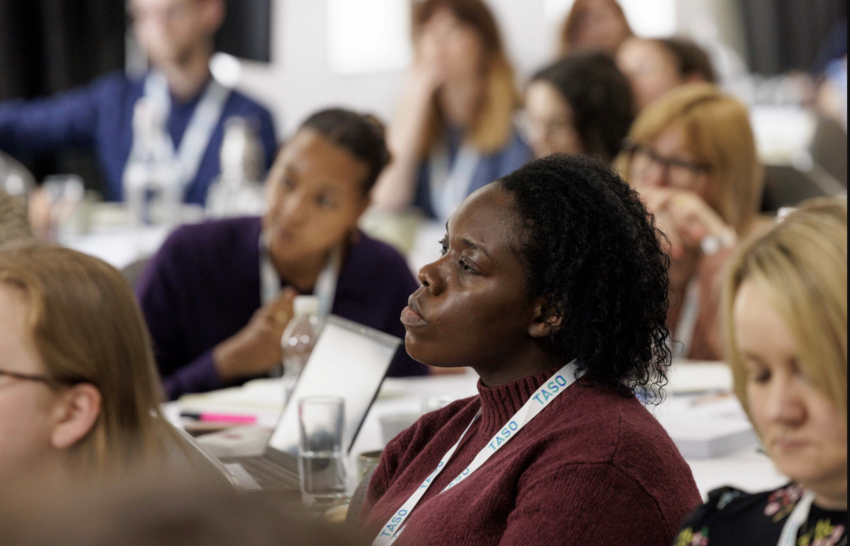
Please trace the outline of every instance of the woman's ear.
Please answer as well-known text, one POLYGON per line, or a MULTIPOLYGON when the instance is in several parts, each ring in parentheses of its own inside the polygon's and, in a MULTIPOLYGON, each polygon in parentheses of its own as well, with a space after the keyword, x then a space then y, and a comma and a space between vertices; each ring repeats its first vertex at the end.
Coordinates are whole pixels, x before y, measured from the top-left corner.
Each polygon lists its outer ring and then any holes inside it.
POLYGON ((75 445, 89 434, 100 416, 102 405, 102 395, 96 387, 90 384, 80 384, 69 389, 62 395, 57 403, 56 414, 57 418, 54 424, 50 440, 53 448, 59 450, 65 450, 75 445))
POLYGON ((559 311, 551 306, 547 299, 540 297, 534 302, 533 319, 528 330, 529 334, 534 338, 542 338, 549 337, 563 324, 563 317, 559 311))

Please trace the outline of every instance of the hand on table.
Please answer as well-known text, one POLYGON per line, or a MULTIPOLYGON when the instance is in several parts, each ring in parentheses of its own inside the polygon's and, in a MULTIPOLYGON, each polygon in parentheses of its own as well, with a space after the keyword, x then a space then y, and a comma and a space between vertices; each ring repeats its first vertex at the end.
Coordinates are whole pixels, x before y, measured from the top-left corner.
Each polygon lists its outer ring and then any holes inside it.
POLYGON ((277 300, 257 310, 248 325, 235 335, 217 346, 213 352, 213 359, 220 376, 226 381, 263 374, 280 365, 282 358, 281 338, 286 327, 294 314, 294 300, 298 293, 288 286, 277 300))
POLYGON ((663 188, 651 188, 640 192, 649 211, 655 215, 657 227, 669 238, 672 246, 671 253, 674 258, 680 257, 688 249, 699 248, 705 238, 714 237, 726 244, 734 243, 736 237, 734 229, 725 222, 703 199, 693 192, 663 188))

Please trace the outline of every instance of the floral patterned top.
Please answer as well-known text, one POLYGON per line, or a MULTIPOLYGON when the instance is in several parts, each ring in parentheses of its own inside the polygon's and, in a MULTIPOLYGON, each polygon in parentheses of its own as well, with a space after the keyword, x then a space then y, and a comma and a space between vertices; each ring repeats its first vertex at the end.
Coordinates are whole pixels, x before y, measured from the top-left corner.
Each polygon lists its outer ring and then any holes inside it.
MULTIPOLYGON (((732 488, 722 488, 710 493, 708 502, 687 518, 674 546, 776 546, 789 516, 804 495, 802 488, 793 484, 775 491, 751 495, 732 488)), ((848 513, 822 510, 815 504, 811 510, 809 518, 798 534, 797 546, 847 546, 848 513)))

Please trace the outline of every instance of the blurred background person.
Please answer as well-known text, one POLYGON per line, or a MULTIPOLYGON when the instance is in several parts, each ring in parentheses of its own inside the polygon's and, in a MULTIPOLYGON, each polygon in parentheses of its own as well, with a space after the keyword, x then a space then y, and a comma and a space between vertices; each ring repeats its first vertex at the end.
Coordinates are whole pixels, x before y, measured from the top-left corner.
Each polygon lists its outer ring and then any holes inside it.
POLYGON ((610 163, 620 152, 635 116, 634 98, 628 81, 606 53, 574 53, 535 74, 526 91, 525 110, 521 118, 523 127, 536 158, 540 158, 556 153, 589 155, 610 163))
POLYGON ((384 208, 401 209, 411 205, 419 208, 428 216, 444 222, 469 194, 518 168, 530 158, 530 152, 513 125, 514 114, 520 99, 516 88, 514 71, 508 59, 495 18, 483 0, 427 0, 415 7, 414 35, 415 60, 408 77, 396 118, 390 130, 390 145, 395 159, 381 179, 375 193, 375 202, 384 208))
POLYGON ((763 186, 763 173, 746 107, 710 84, 692 84, 673 91, 652 105, 638 117, 630 134, 627 151, 620 157, 620 167, 629 183, 640 192, 660 228, 669 239, 673 263, 671 271, 671 306, 668 321, 678 356, 700 360, 720 360, 723 354, 717 322, 719 299, 717 276, 739 237, 745 236, 756 227, 763 186))
POLYGON ((0 251, 0 371, 0 437, 6 439, 0 443, 0 490, 7 491, 10 484, 49 483, 56 485, 107 477, 164 455, 171 433, 160 412, 161 389, 145 324, 132 293, 121 274, 101 261, 67 249, 48 246, 32 246, 0 251))
MULTIPOLYGON (((281 337, 293 313, 293 297, 298 293, 316 295, 329 312, 402 338, 405 331, 399 320, 410 294, 419 286, 399 252, 361 233, 356 225, 369 205, 371 189, 390 160, 382 126, 373 118, 344 110, 327 110, 310 117, 281 151, 267 181, 268 211, 264 218, 254 217, 224 220, 180 228, 167 240, 142 277, 137 292, 154 341, 158 363, 169 399, 188 393, 204 392, 243 383, 280 367, 282 360, 281 337), (329 274, 333 281, 324 285, 331 293, 320 293, 319 279, 329 274), (268 264, 272 278, 267 278, 260 263, 268 264)), ((414 362, 402 350, 390 372, 394 375, 422 375, 427 369, 414 362)))
POLYGON ((592 50, 615 54, 620 47, 633 33, 622 7, 616 0, 576 0, 565 22, 561 32, 561 55, 581 50, 592 50))
POLYGON ((353 540, 344 538, 342 531, 320 520, 300 518, 281 509, 283 503, 265 495, 244 495, 231 490, 202 487, 189 481, 165 467, 154 472, 145 472, 123 480, 115 480, 82 489, 57 488, 54 484, 42 484, 38 487, 0 492, 0 543, 19 546, 48 544, 56 546, 112 546, 116 544, 127 546, 230 546, 236 544, 244 546, 338 546, 355 544, 353 540))
POLYGON ((751 494, 729 487, 712 492, 708 502, 686 521, 676 545, 707 544, 713 546, 795 544, 838 546, 847 544, 847 214, 845 202, 828 209, 821 206, 794 213, 768 234, 747 243, 731 262, 725 282, 723 314, 736 391, 775 466, 794 483, 775 491, 751 494), (786 542, 779 540, 786 531, 786 542))
POLYGON ((277 144, 272 117, 266 109, 244 95, 217 82, 210 73, 210 61, 214 52, 213 37, 224 20, 225 6, 223 0, 129 0, 128 7, 133 31, 150 64, 151 70, 143 79, 129 79, 124 73, 116 73, 96 81, 87 88, 74 90, 54 97, 26 102, 13 100, 0 105, 0 149, 12 154, 58 151, 65 149, 94 149, 105 181, 104 198, 113 201, 122 201, 124 172, 134 144, 134 113, 137 102, 143 97, 154 103, 165 117, 165 130, 174 149, 173 155, 179 163, 180 181, 185 202, 204 205, 209 185, 220 173, 219 156, 226 119, 235 116, 249 118, 256 124, 264 150, 266 167, 271 164, 277 144))
POLYGON ((624 43, 617 52, 617 65, 629 79, 633 88, 639 110, 644 109, 675 88, 691 83, 719 83, 709 55, 692 40, 685 38, 652 39, 632 38, 624 43))

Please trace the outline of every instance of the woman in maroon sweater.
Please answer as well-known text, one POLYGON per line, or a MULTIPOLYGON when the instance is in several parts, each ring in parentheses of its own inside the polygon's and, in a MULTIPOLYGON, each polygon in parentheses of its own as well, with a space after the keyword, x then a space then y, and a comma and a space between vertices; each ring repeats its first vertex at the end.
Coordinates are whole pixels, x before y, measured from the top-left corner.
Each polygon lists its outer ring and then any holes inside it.
POLYGON ((479 395, 426 416, 388 445, 370 485, 361 520, 362 534, 376 545, 641 545, 670 545, 684 517, 701 502, 690 470, 663 429, 634 395, 657 399, 670 362, 666 328, 668 265, 659 235, 637 194, 601 163, 569 156, 552 156, 533 163, 472 195, 449 221, 442 259, 420 270, 421 286, 402 315, 408 353, 416 360, 437 367, 472 366, 481 377, 479 395))

